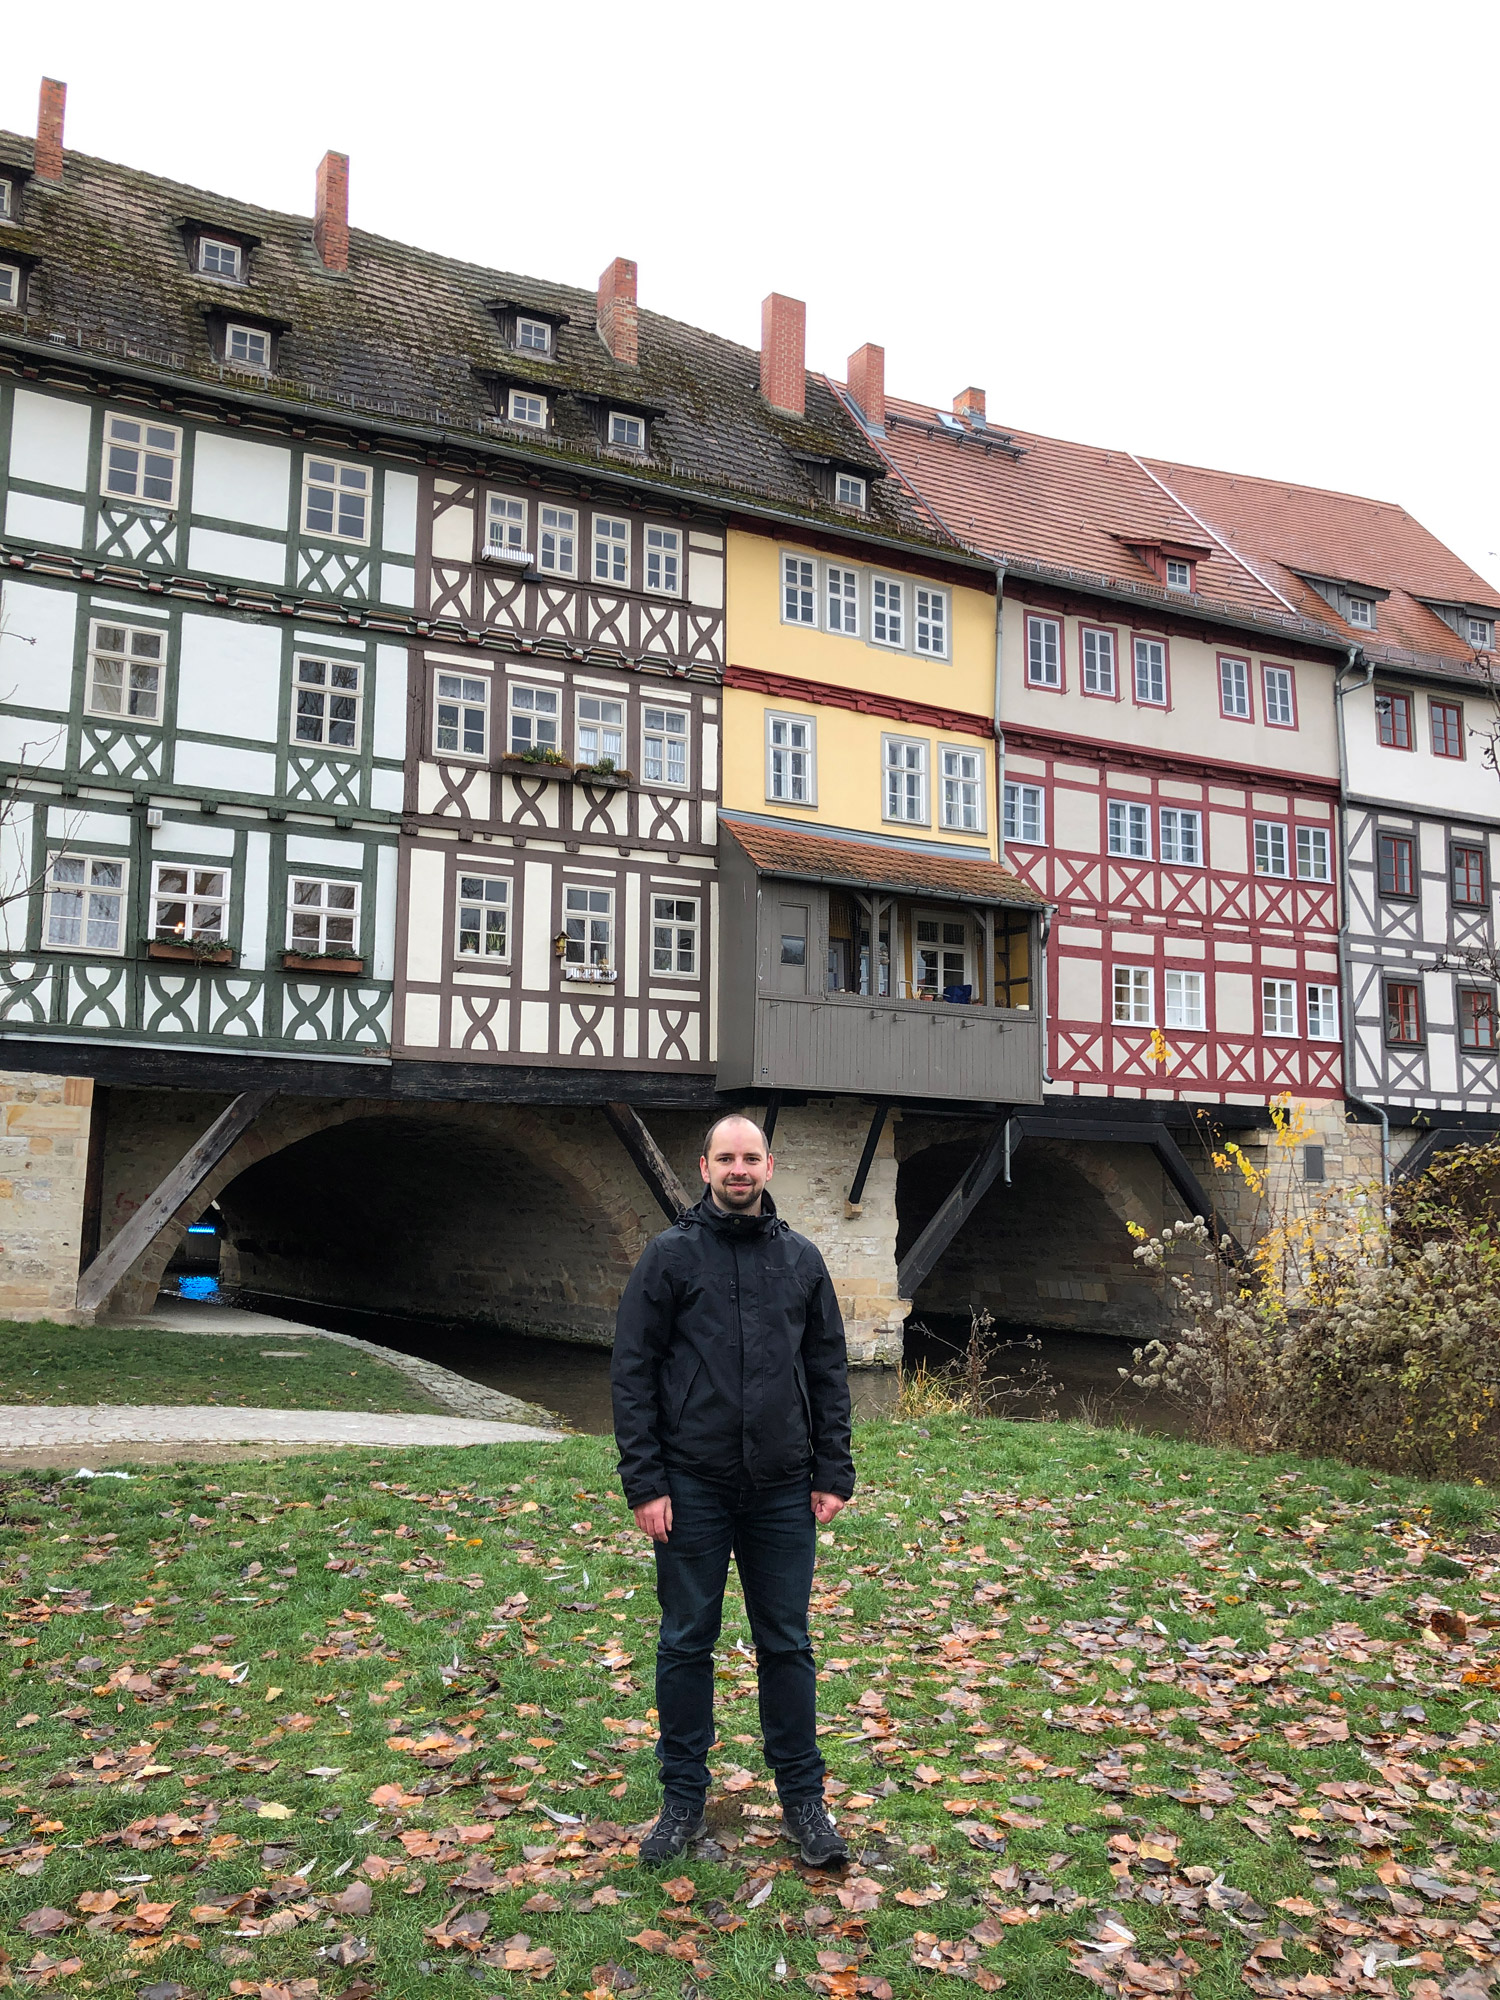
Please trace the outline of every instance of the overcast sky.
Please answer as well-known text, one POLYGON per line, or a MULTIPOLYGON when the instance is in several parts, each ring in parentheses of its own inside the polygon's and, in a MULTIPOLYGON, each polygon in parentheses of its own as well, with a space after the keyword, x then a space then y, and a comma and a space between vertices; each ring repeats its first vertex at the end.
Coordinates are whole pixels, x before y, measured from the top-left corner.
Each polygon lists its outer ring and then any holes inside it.
POLYGON ((773 288, 807 300, 810 365, 836 372, 865 339, 885 345, 890 392, 943 406, 968 382, 986 387, 994 422, 1398 501, 1500 586, 1494 91, 1500 8, 1481 4, 1260 0, 1231 7, 1154 0, 971 6, 657 0, 544 6, 263 4, 248 12, 163 1, 137 19, 97 0, 10 12, 0 84, 0 125, 31 134, 42 73, 67 81, 69 145, 272 207, 311 212, 315 164, 329 147, 351 154, 351 218, 357 226, 508 270, 588 285, 616 254, 638 259, 642 304, 758 345, 760 298, 773 288))

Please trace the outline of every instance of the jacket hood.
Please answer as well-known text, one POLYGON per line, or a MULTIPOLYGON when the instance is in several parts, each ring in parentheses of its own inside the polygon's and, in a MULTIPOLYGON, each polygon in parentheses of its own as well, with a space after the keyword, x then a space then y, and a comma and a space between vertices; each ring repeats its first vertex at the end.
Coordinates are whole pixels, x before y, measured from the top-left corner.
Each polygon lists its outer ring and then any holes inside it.
POLYGON ((703 1225, 732 1240, 746 1240, 783 1231, 789 1227, 779 1216, 768 1189, 762 1193, 760 1214, 751 1216, 727 1213, 714 1203, 711 1193, 706 1189, 703 1198, 679 1217, 679 1226, 703 1225))

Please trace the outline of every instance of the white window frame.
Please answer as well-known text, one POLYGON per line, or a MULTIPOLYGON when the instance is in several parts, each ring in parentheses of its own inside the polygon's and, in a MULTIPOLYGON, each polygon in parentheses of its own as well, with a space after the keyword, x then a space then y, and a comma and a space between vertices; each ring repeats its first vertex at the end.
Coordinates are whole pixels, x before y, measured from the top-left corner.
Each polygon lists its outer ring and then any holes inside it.
POLYGON ((105 502, 130 501, 152 508, 173 509, 179 500, 183 432, 179 426, 161 425, 141 414, 107 411, 100 474, 100 493, 105 502), (147 479, 161 484, 164 478, 170 487, 168 497, 142 491, 147 479), (119 435, 118 427, 135 427, 139 434, 135 439, 119 435), (127 453, 137 461, 132 467, 124 464, 127 453), (129 477, 130 485, 111 483, 129 477))
POLYGON ((877 574, 871 580, 872 602, 872 620, 871 639, 874 644, 905 650, 906 602, 904 580, 877 574))
POLYGON ((1253 826, 1253 871, 1256 875, 1274 879, 1290 879, 1290 847, 1285 823, 1270 821, 1254 821, 1253 826))
POLYGON ((1261 981, 1261 1031, 1264 1036, 1277 1039, 1297 1039, 1297 992, 1295 980, 1276 977, 1263 977, 1261 981))
POLYGON ((528 502, 525 498, 504 493, 490 492, 487 504, 486 547, 523 551, 527 548, 528 502))
POLYGON ((515 325, 514 345, 519 352, 551 354, 553 346, 553 329, 550 323, 526 314, 518 314, 515 325), (542 335, 540 341, 524 337, 527 332, 538 332, 542 335))
POLYGON ((597 765, 607 757, 618 770, 625 767, 628 718, 628 706, 623 692, 618 696, 580 690, 575 692, 575 745, 578 763, 597 765), (585 756, 583 738, 586 731, 593 731, 602 745, 607 736, 617 738, 617 747, 613 750, 603 748, 595 755, 585 756), (618 711, 618 721, 610 720, 603 712, 606 708, 618 711), (600 711, 596 716, 587 713, 591 705, 600 711))
POLYGON ((1150 1027, 1155 1025, 1154 1008, 1154 981, 1151 967, 1115 962, 1112 967, 1112 1024, 1121 1026, 1150 1027))
POLYGON ((1341 1038, 1338 986, 1332 984, 1311 983, 1306 990, 1307 1039, 1338 1042, 1341 1038), (1314 995, 1322 996, 1315 1002, 1314 995))
POLYGON ((14 213, 14 184, 12 178, 0 176, 0 219, 11 220, 14 213))
POLYGON ((859 636, 859 571, 847 565, 827 564, 824 569, 824 600, 827 631, 848 636, 859 636))
POLYGON ((199 274, 239 282, 244 274, 244 246, 208 232, 198 237, 196 269, 199 274), (210 265, 206 260, 210 246, 219 253, 228 252, 231 261, 228 269, 218 265, 210 265))
POLYGON ((1186 594, 1192 591, 1192 563, 1184 559, 1167 557, 1164 562, 1165 586, 1168 590, 1186 594))
POLYGON ((683 538, 680 530, 649 522, 644 528, 644 565, 643 588, 654 595, 681 597, 683 577, 683 538))
POLYGON ((691 710, 673 704, 651 701, 643 704, 641 712, 642 755, 641 760, 641 783, 679 792, 688 788, 691 771, 691 710), (659 766, 661 776, 651 776, 653 764, 659 766), (673 764, 679 761, 681 771, 673 776, 673 764), (674 759, 673 752, 679 749, 680 759, 674 759), (681 728, 670 726, 680 720, 681 728))
POLYGON ((511 883, 509 877, 479 869, 460 868, 456 880, 454 954, 460 964, 508 964, 511 956, 511 883), (501 913, 499 949, 489 949, 493 933, 488 919, 493 910, 501 913), (475 910, 478 922, 467 928, 464 921, 467 909, 475 910), (477 939, 478 949, 466 951, 464 941, 467 933, 477 939))
POLYGON ((1132 635, 1132 652, 1134 698, 1137 705, 1150 706, 1165 709, 1169 707, 1168 663, 1166 640, 1148 635, 1132 635), (1156 685, 1159 668, 1160 695, 1152 691, 1156 685))
POLYGON ((294 653, 292 699, 289 721, 289 746, 298 749, 320 749, 351 758, 359 757, 363 740, 365 662, 358 657, 332 653, 316 653, 299 649, 294 653), (303 676, 303 667, 319 666, 353 675, 352 683, 335 681, 331 676, 322 682, 303 676), (321 731, 317 736, 304 736, 298 732, 303 718, 321 717, 321 731), (352 727, 352 742, 333 742, 328 732, 334 727, 352 727), (320 698, 321 706, 302 707, 303 695, 320 698), (332 714, 333 703, 348 704, 353 713, 332 714))
POLYGON ((941 825, 946 829, 978 833, 986 832, 986 753, 977 746, 938 744, 941 825))
POLYGON ((287 876, 286 951, 306 956, 361 958, 361 884, 358 880, 321 876, 291 869, 287 876), (317 924, 316 942, 295 935, 294 927, 300 916, 304 921, 315 912, 317 924), (330 922, 341 925, 348 920, 351 940, 329 940, 330 922), (298 900, 299 892, 313 887, 321 891, 317 901, 298 900), (327 892, 337 891, 341 900, 331 901, 327 892))
POLYGON ((0 309, 19 310, 23 284, 23 273, 19 265, 0 261, 0 309))
POLYGON ((1003 806, 1003 839, 1008 844, 1039 846, 1045 844, 1045 792, 1043 786, 1008 780, 1004 783, 1003 806), (1033 813, 1035 833, 1028 833, 1026 829, 1033 813))
POLYGON ((1262 662, 1262 679, 1263 718, 1267 726, 1279 728, 1295 728, 1297 724, 1295 686, 1292 667, 1262 662), (1273 685, 1275 689, 1275 697, 1273 701, 1273 685))
POLYGON ((576 510, 556 506, 550 503, 538 503, 537 567, 546 573, 572 577, 576 575, 577 562, 578 515, 576 510))
POLYGON ((85 709, 88 715, 105 718, 127 727, 161 727, 165 696, 169 634, 167 626, 134 625, 108 617, 91 620, 86 667, 85 709), (154 714, 133 712, 129 702, 136 691, 131 685, 131 669, 137 665, 156 669, 154 714), (121 706, 114 708, 101 704, 99 696, 98 666, 103 662, 118 663, 122 669, 119 690, 121 706), (136 656, 133 643, 139 639, 156 641, 160 648, 159 657, 136 656), (101 645, 100 634, 107 631, 123 635, 120 650, 101 645))
POLYGON ((232 890, 232 871, 221 863, 198 863, 166 860, 153 862, 150 905, 149 938, 166 942, 227 944, 232 890), (162 924, 162 905, 181 905, 185 911, 182 929, 162 924), (217 911, 217 924, 209 930, 199 921, 200 905, 204 911, 217 911), (163 876, 180 875, 185 879, 182 891, 165 888, 163 876))
POLYGON ((950 596, 947 590, 925 585, 913 585, 913 651, 927 657, 945 659, 949 657, 949 636, 951 620, 950 596))
POLYGON ((835 495, 836 504, 865 511, 868 503, 868 485, 864 478, 843 472, 836 474, 835 495))
POLYGON ((1490 650, 1493 642, 1493 620, 1470 617, 1467 620, 1467 640, 1470 646, 1478 650, 1490 650))
POLYGON ((1061 690, 1063 683, 1062 654, 1063 628, 1060 620, 1038 614, 1028 614, 1026 621, 1026 681, 1028 686, 1050 690, 1061 690))
POLYGON ((592 554, 592 581, 616 588, 629 588, 632 549, 631 542, 631 525, 628 519, 595 513, 591 530, 592 554), (618 566, 622 574, 613 573, 618 566))
POLYGON ((1375 629, 1376 621, 1375 600, 1357 596, 1351 594, 1346 597, 1346 622, 1353 627, 1360 629, 1371 630, 1375 629))
POLYGON ((524 757, 532 750, 545 749, 562 756, 563 691, 560 687, 541 685, 522 680, 507 680, 507 714, 505 756, 524 757), (517 749, 516 736, 518 720, 525 721, 532 739, 517 749), (552 740, 548 743, 538 732, 538 726, 551 722, 552 740), (535 706, 538 698, 553 703, 552 709, 535 706))
POLYGON ((1108 855, 1113 858, 1149 861, 1153 859, 1152 844, 1151 808, 1143 801, 1108 799, 1106 815, 1108 855))
POLYGON ((767 710, 765 714, 766 764, 766 796, 768 801, 809 806, 817 804, 816 717, 767 710), (794 767, 793 759, 803 760, 800 772, 794 767), (777 742, 778 731, 786 731, 784 740, 777 742))
POLYGON ((1116 635, 1112 629, 1084 625, 1080 631, 1080 652, 1083 692, 1101 698, 1116 698, 1118 694, 1118 669, 1116 635))
POLYGON ((651 918, 651 979, 697 979, 701 970, 701 903, 699 898, 660 894, 653 891, 651 918), (659 956, 664 950, 671 963, 665 967, 659 963, 659 956), (685 942, 689 964, 681 964, 685 942))
POLYGON ((1219 662, 1220 702, 1221 714, 1228 719, 1253 720, 1251 688, 1251 663, 1248 657, 1221 654, 1219 662))
MULTIPOLYGON (((130 867, 128 857, 81 853, 64 848, 49 852, 45 877, 41 949, 45 951, 70 951, 116 956, 124 954, 130 867), (59 922, 57 900, 78 897, 80 934, 75 942, 54 936, 54 925, 59 922), (101 919, 113 929, 113 943, 90 940, 89 929, 103 914, 89 909, 95 900, 112 904, 114 914, 101 919), (59 866, 83 868, 77 880, 58 880, 59 866), (96 880, 95 870, 118 870, 119 881, 96 880)), ((76 920, 64 917, 64 923, 76 920)))
POLYGON ((566 885, 564 889, 563 926, 565 942, 562 960, 564 967, 573 966, 612 973, 614 969, 615 890, 586 883, 566 885))
POLYGON ((608 418, 608 441, 611 448, 640 452, 644 451, 646 440, 646 421, 642 416, 620 411, 610 411, 608 418))
POLYGON ((548 397, 534 390, 512 387, 508 392, 506 400, 506 418, 510 423, 534 430, 545 430, 548 426, 548 397))
POLYGON ((930 824, 929 780, 930 766, 930 746, 926 740, 886 732, 882 737, 882 816, 887 822, 923 826, 930 824))
POLYGON ((371 468, 331 457, 307 453, 303 462, 302 533, 322 541, 336 541, 355 546, 368 546, 370 541, 373 486, 371 468), (332 526, 314 525, 309 516, 314 495, 332 496, 332 526), (361 526, 358 532, 346 525, 346 504, 358 499, 361 526), (321 476, 325 469, 333 475, 327 479, 321 476))
POLYGON ((1189 968, 1169 967, 1163 973, 1163 1026, 1169 1030, 1203 1031, 1206 1026, 1205 997, 1206 979, 1203 971, 1189 968))
POLYGON ((1201 810, 1175 807, 1159 807, 1158 816, 1159 860, 1165 865, 1199 867, 1204 866, 1203 818, 1201 810), (1192 853, 1183 853, 1184 845, 1191 847, 1192 853), (1191 838, 1185 843, 1183 835, 1190 832, 1191 838))
POLYGON ((975 931, 973 923, 965 916, 949 907, 919 908, 913 912, 911 927, 913 993, 918 996, 930 991, 938 1000, 948 985, 974 986, 975 931), (962 953, 962 976, 958 981, 942 978, 942 960, 945 955, 956 950, 962 953), (936 978, 928 980, 921 977, 921 957, 924 952, 936 953, 936 978), (920 931, 923 924, 935 924, 939 930, 938 938, 923 941, 920 931), (944 925, 962 931, 961 940, 955 941, 942 936, 944 925))
POLYGON ((817 628, 817 565, 814 559, 783 551, 781 557, 781 622, 802 628, 817 628))
POLYGON ((1324 827, 1300 825, 1295 826, 1295 854, 1297 879, 1323 883, 1332 881, 1330 831, 1324 827))
POLYGON ((224 358, 227 364, 262 373, 271 373, 272 336, 267 329, 255 327, 245 322, 231 321, 225 323, 224 338, 224 358), (263 360, 257 360, 248 352, 238 354, 233 351, 237 336, 247 348, 259 342, 263 350, 263 360))
POLYGON ((488 675, 474 675, 459 669, 437 666, 433 672, 432 756, 437 761, 487 762, 489 757, 492 681, 488 675), (478 710, 480 718, 480 748, 467 747, 465 739, 470 735, 469 715, 478 710), (450 725, 458 740, 454 746, 444 747, 440 740, 440 732, 450 725), (444 724, 441 711, 446 705, 455 711, 452 725, 444 724))

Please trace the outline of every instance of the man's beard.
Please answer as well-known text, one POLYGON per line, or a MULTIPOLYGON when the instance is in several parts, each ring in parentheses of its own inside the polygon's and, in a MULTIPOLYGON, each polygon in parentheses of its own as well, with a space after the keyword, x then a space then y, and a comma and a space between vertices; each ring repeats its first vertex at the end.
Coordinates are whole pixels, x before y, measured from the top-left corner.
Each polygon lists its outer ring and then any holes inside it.
POLYGON ((715 1200, 725 1209, 744 1210, 754 1207, 761 1196, 762 1188, 754 1186, 742 1189, 723 1186, 713 1191, 715 1200))

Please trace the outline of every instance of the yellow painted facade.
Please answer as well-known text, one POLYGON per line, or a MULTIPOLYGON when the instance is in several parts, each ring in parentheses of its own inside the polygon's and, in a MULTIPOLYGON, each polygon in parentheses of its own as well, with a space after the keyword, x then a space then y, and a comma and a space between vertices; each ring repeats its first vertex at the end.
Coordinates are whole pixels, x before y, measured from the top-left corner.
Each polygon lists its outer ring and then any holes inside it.
POLYGON ((893 562, 848 559, 786 539, 731 529, 727 549, 727 652, 730 684, 724 689, 723 800, 725 809, 782 816, 795 823, 962 846, 981 856, 998 854, 995 745, 992 730, 942 728, 930 719, 861 713, 823 698, 814 684, 990 718, 994 708, 995 600, 991 592, 914 575, 893 562), (810 800, 775 795, 769 741, 770 717, 804 718, 812 723, 810 800), (921 818, 887 816, 886 744, 923 746, 921 818), (952 823, 958 808, 945 804, 943 749, 967 752, 982 781, 982 822, 976 830, 952 823), (939 658, 916 651, 918 592, 941 592, 946 654, 939 658), (784 559, 808 565, 814 622, 805 625, 786 618, 784 559), (810 683, 807 696, 733 686, 736 667, 810 683), (900 645, 875 642, 877 612, 890 616, 889 584, 899 585, 900 645), (856 631, 830 630, 830 600, 836 588, 843 618, 853 606, 856 631))

